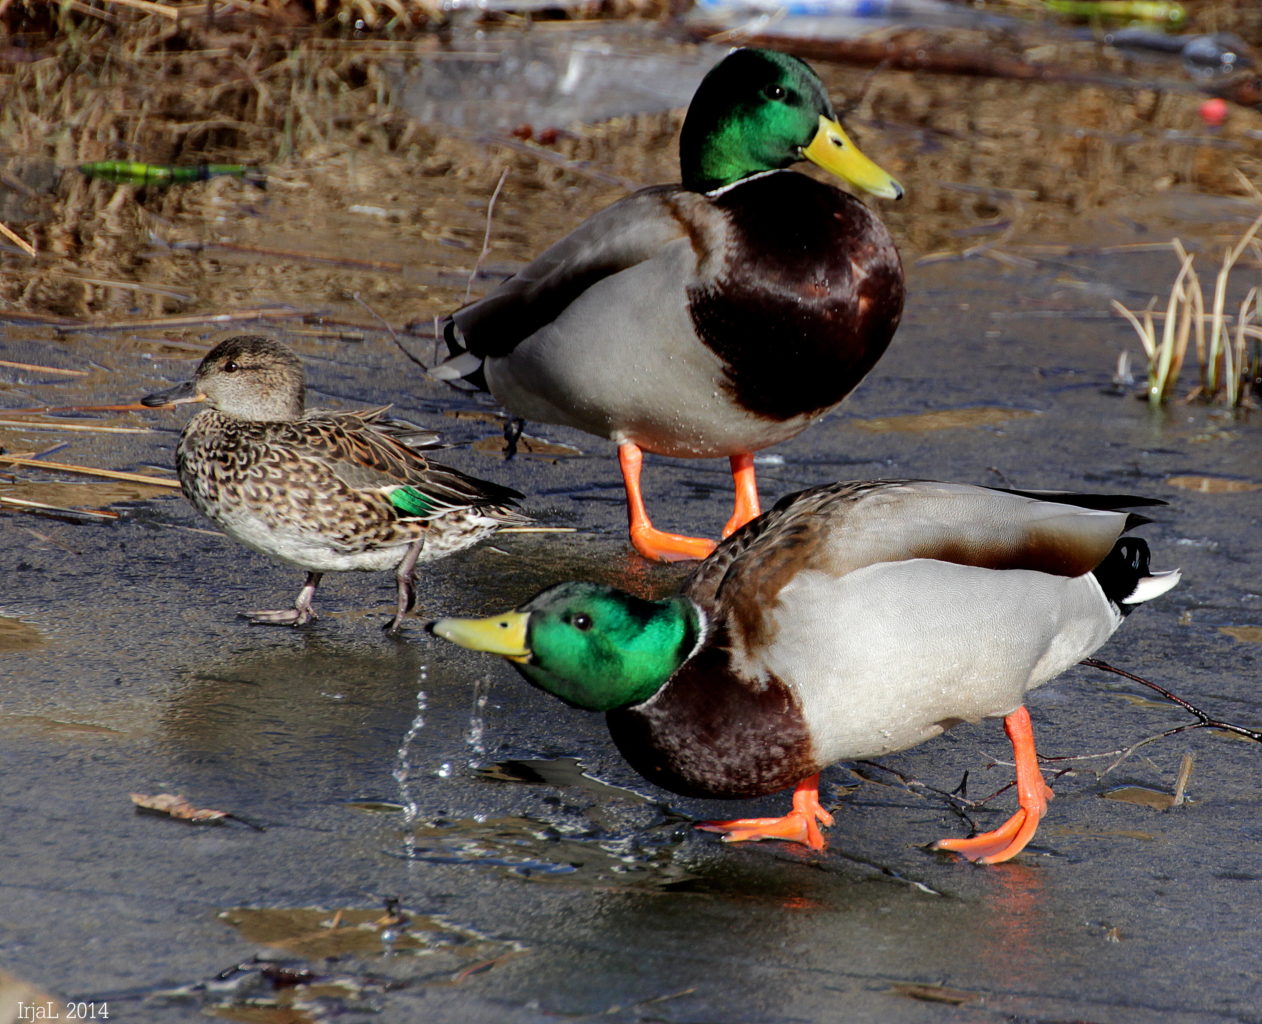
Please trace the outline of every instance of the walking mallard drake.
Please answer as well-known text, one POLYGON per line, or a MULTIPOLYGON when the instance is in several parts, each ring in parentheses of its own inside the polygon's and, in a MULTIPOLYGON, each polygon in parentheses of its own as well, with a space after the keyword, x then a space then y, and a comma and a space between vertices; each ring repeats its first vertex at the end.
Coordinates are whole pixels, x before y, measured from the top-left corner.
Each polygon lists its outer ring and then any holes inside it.
POLYGON ((250 612, 247 617, 260 624, 302 625, 316 617, 311 604, 323 572, 395 569, 398 585, 396 614, 386 628, 394 632, 415 602, 414 571, 418 561, 432 561, 468 547, 505 525, 529 523, 531 519, 513 508, 519 492, 468 476, 428 459, 420 450, 435 445, 436 435, 382 418, 388 407, 351 412, 306 412, 303 364, 288 347, 263 337, 239 336, 220 343, 202 361, 193 380, 142 399, 149 406, 205 401, 210 405, 188 421, 177 446, 177 469, 183 492, 196 508, 236 540, 271 558, 307 571, 307 578, 292 609, 250 612))
POLYGON ((734 510, 723 531, 727 535, 760 512, 752 453, 793 437, 841 402, 883 354, 901 317, 904 289, 900 259, 886 228, 860 201, 787 167, 805 158, 878 197, 899 198, 902 186, 859 152, 840 127, 820 80, 804 62, 781 53, 740 48, 724 58, 703 80, 688 110, 680 140, 682 184, 643 188, 596 214, 487 296, 455 312, 443 327, 452 356, 430 372, 439 379, 466 381, 491 393, 515 417, 577 428, 616 442, 627 496, 631 540, 637 551, 653 559, 705 558, 714 542, 656 530, 649 521, 639 483, 643 450, 683 458, 729 457, 736 491, 734 510))
POLYGON ((629 763, 648 780, 686 796, 751 798, 796 785, 790 815, 702 824, 731 841, 778 838, 823 848, 819 825, 833 821, 818 799, 819 771, 836 761, 877 757, 922 743, 960 722, 1002 716, 1015 753, 1019 809, 1001 828, 971 838, 942 840, 935 845, 987 864, 1008 860, 1030 841, 1051 795, 1038 766, 1024 694, 1100 648, 1134 605, 1158 596, 1178 583, 1179 572, 1150 573, 1147 543, 1121 534, 1149 519, 1121 509, 1162 503, 1146 498, 1010 491, 926 481, 836 483, 792 494, 722 543, 690 576, 679 595, 651 602, 599 584, 568 582, 544 591, 515 611, 484 619, 442 619, 430 626, 436 634, 463 646, 506 656, 529 682, 580 708, 605 711, 613 740, 629 763))

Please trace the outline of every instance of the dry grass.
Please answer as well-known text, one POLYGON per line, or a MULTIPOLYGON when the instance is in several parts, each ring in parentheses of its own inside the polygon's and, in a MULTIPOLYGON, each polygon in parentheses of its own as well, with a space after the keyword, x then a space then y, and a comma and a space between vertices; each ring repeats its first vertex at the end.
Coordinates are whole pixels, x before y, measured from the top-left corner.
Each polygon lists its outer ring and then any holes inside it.
MULTIPOLYGON (((207 306, 206 271, 214 261, 156 256, 150 239, 181 235, 220 240, 219 223, 257 221, 250 209, 266 201, 274 209, 301 192, 313 208, 344 207, 347 180, 377 183, 360 202, 375 201, 407 180, 429 190, 442 178, 447 193, 488 190, 511 163, 529 170, 514 174, 514 186, 540 191, 567 175, 564 160, 589 159, 604 130, 598 126, 586 137, 568 136, 544 154, 563 161, 549 168, 536 157, 485 153, 486 147, 416 122, 392 105, 385 63, 414 63, 443 45, 433 33, 417 32, 423 4, 391 0, 391 9, 407 7, 409 26, 379 24, 378 34, 346 41, 337 30, 349 11, 364 15, 363 3, 224 0, 141 5, 106 2, 55 4, 0 0, 0 234, 9 228, 23 254, 0 254, 0 308, 53 312, 72 317, 158 316, 207 306), (75 168, 94 161, 132 161, 160 165, 216 163, 262 165, 270 171, 267 194, 243 182, 217 179, 191 188, 138 187, 84 179, 75 168)), ((233 303, 257 286, 259 272, 230 289, 233 303)), ((272 295, 282 294, 272 266, 272 295)), ((636 11, 651 12, 654 4, 636 4, 636 11)), ((323 280, 311 290, 328 292, 323 280)))
MULTIPOLYGON (((35 59, 0 66, 0 134, 9 158, 6 180, 35 181, 24 211, 2 216, 41 257, 15 266, 0 286, 0 301, 25 309, 48 309, 79 315, 102 306, 116 290, 83 284, 89 268, 123 280, 137 271, 146 240, 157 226, 177 220, 193 198, 187 190, 130 187, 86 179, 73 171, 78 164, 106 160, 135 160, 152 164, 240 163, 269 165, 327 146, 330 136, 386 151, 406 142, 410 127, 405 119, 382 108, 385 86, 372 53, 331 46, 319 35, 292 36, 272 17, 291 4, 224 4, 214 6, 226 15, 211 22, 193 16, 206 4, 161 4, 180 13, 176 19, 152 10, 111 4, 42 5, 62 13, 58 21, 41 30, 29 5, 10 3, 5 13, 10 42, 24 42, 35 59)), ((197 193, 199 199, 233 194, 248 202, 253 186, 215 184, 197 193)), ((143 306, 150 315, 165 312, 168 306, 151 298, 143 306)))
MULTIPOLYGON (((484 208, 469 212, 470 196, 486 200, 508 168, 490 262, 512 264, 620 193, 616 180, 643 184, 675 178, 677 114, 648 115, 574 127, 546 145, 503 136, 489 141, 413 120, 394 106, 386 62, 419 64, 442 45, 419 0, 73 0, 0 0, 0 218, 36 255, 0 245, 0 308, 116 320, 248 307, 270 300, 326 309, 331 297, 361 293, 389 318, 459 304, 463 288, 426 292, 429 269, 466 272, 478 257, 485 227, 484 208), (75 166, 105 159, 167 164, 229 163, 266 166, 269 190, 225 178, 169 190, 85 180, 75 166), (413 272, 407 288, 380 270, 321 270, 298 259, 230 256, 236 252, 306 248, 407 263, 413 272), (322 228, 356 204, 402 211, 390 224, 395 250, 361 246, 352 226, 339 236, 322 228), (153 239, 209 243, 204 255, 168 254, 153 239), (377 13, 373 31, 348 32, 368 7, 377 13)), ((1262 127, 1262 117, 1241 109, 1219 134, 1225 148, 1169 143, 1170 136, 1197 130, 1197 97, 1158 91, 916 75, 816 64, 834 97, 863 95, 852 118, 862 145, 910 187, 905 201, 880 207, 909 262, 926 253, 1004 257, 1019 240, 1066 239, 1086 212, 1124 208, 1131 199, 1183 186, 1211 194, 1241 194, 1240 175, 1262 180, 1262 161, 1251 132, 1262 127)), ((611 0, 575 13, 661 15, 667 0, 611 0)), ((1086 42, 1067 45, 1047 60, 1093 60, 1099 48, 1086 42)), ((1221 20, 1211 27, 1243 29, 1221 20)))
POLYGON ((1262 256, 1257 236, 1262 224, 1260 215, 1240 238, 1225 251, 1215 278, 1211 303, 1207 312, 1204 290, 1194 265, 1195 259, 1177 239, 1172 245, 1181 265, 1168 296, 1163 316, 1154 313, 1154 303, 1137 313, 1114 301, 1113 308, 1127 319, 1137 333, 1148 359, 1147 398, 1152 405, 1164 404, 1174 396, 1182 367, 1192 346, 1201 377, 1188 397, 1238 408, 1249 400, 1248 381, 1253 373, 1262 332, 1262 309, 1257 285, 1251 286, 1233 310, 1228 308, 1227 296, 1233 272, 1246 252, 1252 250, 1256 259, 1262 256), (1255 354, 1250 360, 1250 346, 1255 354), (1161 320, 1160 331, 1155 321, 1161 320))
MULTIPOLYGON (((10 150, 33 154, 51 143, 53 157, 63 166, 98 160, 142 160, 149 163, 208 162, 251 162, 249 155, 268 161, 323 135, 312 112, 363 90, 381 92, 368 55, 330 51, 315 39, 295 40, 282 33, 261 31, 258 24, 211 23, 192 25, 151 15, 125 34, 103 28, 63 36, 32 54, 38 59, 14 64, 2 79, 6 101, 0 109, 0 130, 10 150)), ((359 102, 351 104, 355 114, 363 109, 359 102)))
MULTIPOLYGON (((32 32, 60 35, 69 41, 92 36, 96 29, 132 34, 151 30, 154 24, 186 28, 209 22, 242 24, 246 21, 271 24, 278 29, 363 32, 405 35, 418 29, 430 29, 447 22, 453 5, 439 0, 0 0, 0 24, 11 32, 32 32)), ((543 17, 555 17, 561 11, 580 17, 660 17, 667 13, 668 4, 662 0, 557 0, 555 11, 539 13, 543 17)), ((492 11, 480 15, 495 20, 498 16, 492 11)), ((476 9, 475 3, 464 5, 476 9)))

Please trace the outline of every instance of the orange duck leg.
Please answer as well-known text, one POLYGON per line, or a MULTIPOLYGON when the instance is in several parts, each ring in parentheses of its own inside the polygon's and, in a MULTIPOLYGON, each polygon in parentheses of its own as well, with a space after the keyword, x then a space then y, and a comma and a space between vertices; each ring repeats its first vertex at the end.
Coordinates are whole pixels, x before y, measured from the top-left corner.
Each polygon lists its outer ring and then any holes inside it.
POLYGON ((717 545, 711 540, 666 532, 653 527, 647 513, 640 485, 642 453, 638 446, 630 442, 622 442, 617 449, 626 492, 630 540, 636 551, 648 559, 667 562, 691 559, 705 559, 717 545))
POLYGON ((1004 862, 1017 855, 1031 841, 1054 793, 1044 781, 1038 765, 1030 716, 1023 706, 1004 718, 1005 730, 1013 746, 1017 783, 1019 810, 1005 823, 997 829, 968 838, 950 838, 937 841, 932 848, 951 851, 979 864, 992 864, 1004 862))
POLYGON ((735 492, 733 514, 723 529, 722 535, 725 539, 742 526, 759 515, 761 510, 758 494, 752 453, 742 453, 729 457, 735 492))

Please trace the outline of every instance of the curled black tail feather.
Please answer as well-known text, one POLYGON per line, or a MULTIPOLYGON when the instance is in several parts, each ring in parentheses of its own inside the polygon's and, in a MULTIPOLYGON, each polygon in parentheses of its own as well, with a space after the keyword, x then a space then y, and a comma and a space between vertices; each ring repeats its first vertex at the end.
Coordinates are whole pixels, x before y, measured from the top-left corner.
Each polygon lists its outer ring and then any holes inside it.
MULTIPOLYGON (((448 349, 448 359, 455 359, 468 351, 468 347, 455 318, 451 317, 442 325, 442 335, 448 349)), ((484 366, 480 361, 475 368, 463 374, 457 381, 450 380, 446 382, 458 390, 470 390, 460 384, 472 385, 474 389, 489 393, 489 385, 486 379, 484 366)))
POLYGON ((1118 540, 1103 561, 1094 569, 1094 573, 1106 597, 1125 615, 1132 611, 1133 605, 1124 603, 1135 591, 1140 581, 1150 575, 1150 551, 1146 542, 1141 538, 1125 537, 1118 540))

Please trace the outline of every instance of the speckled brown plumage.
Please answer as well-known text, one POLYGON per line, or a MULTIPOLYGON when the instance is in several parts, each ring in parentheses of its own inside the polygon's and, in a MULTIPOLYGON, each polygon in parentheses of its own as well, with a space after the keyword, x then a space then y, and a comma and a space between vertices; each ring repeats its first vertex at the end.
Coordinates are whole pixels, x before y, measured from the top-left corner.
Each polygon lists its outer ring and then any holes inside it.
POLYGON ((386 419, 384 408, 341 413, 303 411, 304 384, 301 364, 289 349, 268 339, 244 335, 222 343, 204 359, 191 383, 146 398, 147 404, 196 400, 197 391, 212 405, 189 420, 177 445, 176 462, 183 491, 196 508, 241 543, 309 574, 295 609, 250 614, 259 623, 301 624, 315 617, 309 603, 323 571, 398 569, 399 597, 393 630, 413 604, 412 571, 417 561, 430 561, 466 548, 503 526, 531 521, 514 507, 518 492, 461 473, 427 458, 421 450, 435 445, 436 436, 386 419))

